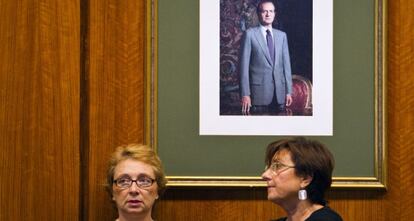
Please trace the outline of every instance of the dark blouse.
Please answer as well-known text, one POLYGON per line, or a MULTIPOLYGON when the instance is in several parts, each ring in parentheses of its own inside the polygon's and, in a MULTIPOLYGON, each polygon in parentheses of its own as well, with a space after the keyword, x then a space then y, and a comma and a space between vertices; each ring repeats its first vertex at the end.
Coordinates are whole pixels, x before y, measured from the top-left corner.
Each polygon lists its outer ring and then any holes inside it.
MULTIPOLYGON (((343 221, 339 214, 334 211, 328 207, 326 206, 313 212, 305 221, 343 221)), ((272 221, 286 221, 287 219, 287 217, 283 217, 272 221)))

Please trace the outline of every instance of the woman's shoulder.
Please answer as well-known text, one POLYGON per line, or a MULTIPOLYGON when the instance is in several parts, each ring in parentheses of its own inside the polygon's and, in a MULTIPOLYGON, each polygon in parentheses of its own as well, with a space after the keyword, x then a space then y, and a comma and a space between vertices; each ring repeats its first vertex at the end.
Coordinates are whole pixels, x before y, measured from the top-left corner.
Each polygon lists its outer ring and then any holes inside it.
MULTIPOLYGON (((310 217, 307 218, 306 221, 343 221, 343 220, 339 214, 330 208, 326 206, 323 207, 313 212, 310 217)), ((272 220, 270 221, 286 221, 287 219, 287 217, 283 217, 278 219, 272 220)))
POLYGON ((286 221, 287 219, 287 217, 283 217, 283 218, 276 219, 274 220, 270 220, 273 221, 286 221))
POLYGON ((318 210, 317 210, 311 214, 311 216, 305 221, 343 221, 340 215, 329 207, 326 206, 322 208, 318 210))

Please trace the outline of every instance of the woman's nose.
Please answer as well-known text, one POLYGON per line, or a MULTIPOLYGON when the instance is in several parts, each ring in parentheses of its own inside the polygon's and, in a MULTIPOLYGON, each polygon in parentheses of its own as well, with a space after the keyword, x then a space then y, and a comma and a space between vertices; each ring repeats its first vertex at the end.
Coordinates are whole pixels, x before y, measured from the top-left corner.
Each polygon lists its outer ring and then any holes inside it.
POLYGON ((136 182, 133 182, 129 188, 129 193, 132 194, 138 194, 140 189, 137 184, 136 182))
POLYGON ((267 181, 271 179, 269 175, 268 174, 269 169, 268 169, 264 171, 261 176, 263 180, 267 181))

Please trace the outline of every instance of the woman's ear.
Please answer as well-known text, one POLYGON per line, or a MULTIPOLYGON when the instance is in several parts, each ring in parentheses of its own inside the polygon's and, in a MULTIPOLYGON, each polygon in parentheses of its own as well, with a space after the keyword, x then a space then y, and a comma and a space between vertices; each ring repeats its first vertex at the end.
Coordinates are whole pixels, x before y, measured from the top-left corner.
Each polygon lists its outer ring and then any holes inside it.
POLYGON ((301 188, 305 188, 306 187, 312 182, 313 178, 312 176, 304 176, 303 178, 302 176, 301 187, 301 188))

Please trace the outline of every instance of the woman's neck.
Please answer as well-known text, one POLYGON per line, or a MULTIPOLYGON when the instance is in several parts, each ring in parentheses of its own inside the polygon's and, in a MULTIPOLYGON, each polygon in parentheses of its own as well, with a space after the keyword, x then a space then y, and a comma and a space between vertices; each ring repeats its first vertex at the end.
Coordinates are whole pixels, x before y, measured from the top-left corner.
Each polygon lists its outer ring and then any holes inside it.
POLYGON ((119 217, 115 220, 118 221, 153 221, 152 216, 151 218, 151 213, 147 213, 149 214, 138 214, 140 215, 134 214, 119 214, 119 217))
POLYGON ((313 212, 323 207, 322 205, 317 204, 313 204, 309 201, 300 201, 300 202, 288 208, 285 208, 288 214, 287 219, 287 221, 303 221, 307 219, 313 212))

